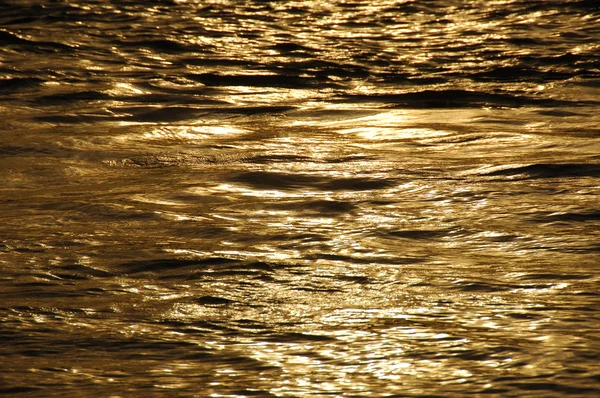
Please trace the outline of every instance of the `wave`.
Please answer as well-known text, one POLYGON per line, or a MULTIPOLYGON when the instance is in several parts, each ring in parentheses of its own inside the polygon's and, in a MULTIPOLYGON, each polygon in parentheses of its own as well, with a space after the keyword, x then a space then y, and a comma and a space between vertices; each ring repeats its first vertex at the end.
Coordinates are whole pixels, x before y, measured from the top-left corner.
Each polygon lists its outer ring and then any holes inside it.
POLYGON ((9 94, 28 90, 37 89, 46 81, 40 78, 26 77, 17 77, 15 78, 0 79, 0 94, 9 94))
POLYGON ((183 271, 183 275, 190 277, 198 272, 210 272, 212 276, 220 273, 248 275, 248 273, 265 272, 273 272, 275 266, 267 263, 257 261, 253 262, 224 257, 194 258, 170 258, 134 261, 120 264, 117 267, 120 272, 128 275, 144 273, 156 273, 160 274, 169 273, 173 271, 183 271))
POLYGON ((305 77, 281 74, 268 74, 228 75, 213 73, 205 73, 203 74, 187 74, 186 77, 191 80, 199 82, 208 86, 237 86, 260 87, 290 88, 301 89, 299 88, 326 87, 341 87, 326 77, 305 77))
POLYGON ((235 174, 230 177, 230 181, 244 184, 260 189, 266 189, 285 190, 303 188, 310 188, 322 190, 350 190, 354 191, 383 189, 395 185, 396 181, 392 179, 379 179, 367 177, 341 178, 337 179, 308 174, 292 173, 266 172, 264 171, 253 171, 249 172, 242 172, 235 174))
POLYGON ((74 51, 75 47, 58 42, 48 41, 40 41, 30 40, 22 38, 16 34, 0 28, 0 46, 11 46, 19 48, 20 51, 26 50, 25 51, 37 53, 43 53, 63 51, 74 51))
POLYGON ((587 177, 600 178, 600 164, 547 163, 536 163, 538 164, 506 166, 496 167, 491 171, 486 171, 481 174, 482 176, 505 177, 511 179, 561 178, 572 177, 587 177))
POLYGON ((336 100, 339 102, 354 102, 383 103, 394 107, 413 108, 461 108, 484 107, 512 107, 535 106, 558 106, 591 104, 585 103, 516 95, 504 93, 494 93, 465 90, 425 90, 421 91, 395 94, 373 94, 369 95, 353 94, 343 95, 336 100))
POLYGON ((34 120, 45 122, 60 124, 95 123, 102 122, 117 122, 122 121, 144 123, 167 123, 182 122, 192 120, 197 120, 208 114, 228 114, 249 116, 256 115, 281 114, 296 109, 294 106, 275 105, 269 106, 233 106, 195 107, 178 106, 156 107, 135 107, 115 108, 109 111, 105 110, 100 110, 96 113, 92 114, 68 114, 36 116, 34 120), (120 115, 114 113, 116 112, 125 113, 120 115))

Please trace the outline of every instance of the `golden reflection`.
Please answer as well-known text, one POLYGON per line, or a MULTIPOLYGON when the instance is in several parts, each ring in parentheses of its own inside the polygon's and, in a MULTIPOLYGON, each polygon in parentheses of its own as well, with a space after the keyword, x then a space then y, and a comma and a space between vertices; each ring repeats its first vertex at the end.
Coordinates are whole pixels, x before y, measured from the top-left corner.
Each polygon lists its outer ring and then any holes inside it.
POLYGON ((141 89, 132 84, 121 82, 116 82, 111 90, 107 91, 110 95, 117 96, 140 95, 150 93, 141 89))
POLYGON ((410 128, 404 129, 380 127, 360 127, 356 128, 351 128, 338 131, 342 134, 354 134, 361 138, 369 140, 376 140, 419 139, 446 136, 452 134, 451 132, 434 130, 425 128, 410 128))
POLYGON ((177 126, 173 125, 168 127, 160 127, 146 132, 141 136, 145 140, 170 140, 193 141, 200 140, 216 136, 233 135, 240 135, 246 133, 246 130, 237 127, 221 124, 217 126, 177 126))

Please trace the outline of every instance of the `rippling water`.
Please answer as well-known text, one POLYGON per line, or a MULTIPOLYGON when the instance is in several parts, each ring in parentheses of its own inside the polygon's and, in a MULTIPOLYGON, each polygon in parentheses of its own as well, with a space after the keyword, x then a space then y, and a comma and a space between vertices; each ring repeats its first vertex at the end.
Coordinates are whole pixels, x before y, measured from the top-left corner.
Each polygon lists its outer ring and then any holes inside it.
POLYGON ((600 8, 596 1, 199 1, 47 1, 4 1, 0 7, 0 221, 0 393, 18 396, 252 396, 299 397, 598 396, 600 392, 600 200, 600 8))

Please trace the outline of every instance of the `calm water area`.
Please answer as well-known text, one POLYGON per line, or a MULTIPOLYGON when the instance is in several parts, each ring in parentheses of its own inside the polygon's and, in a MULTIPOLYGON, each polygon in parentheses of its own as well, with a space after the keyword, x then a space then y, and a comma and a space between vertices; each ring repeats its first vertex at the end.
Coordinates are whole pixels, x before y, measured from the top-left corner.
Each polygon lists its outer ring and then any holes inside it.
POLYGON ((588 0, 271 1, 11 0, 0 4, 0 396, 32 397, 596 397, 600 395, 600 2, 588 0))

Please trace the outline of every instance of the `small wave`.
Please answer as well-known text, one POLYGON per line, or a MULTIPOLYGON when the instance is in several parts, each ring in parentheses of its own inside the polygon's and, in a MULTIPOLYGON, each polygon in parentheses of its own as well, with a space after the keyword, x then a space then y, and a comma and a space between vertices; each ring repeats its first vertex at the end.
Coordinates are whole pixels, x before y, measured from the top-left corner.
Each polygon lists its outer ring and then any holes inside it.
MULTIPOLYGON (((235 277, 259 277, 268 275, 274 272, 278 266, 258 261, 246 261, 222 257, 210 257, 202 259, 174 258, 167 258, 163 259, 135 261, 119 264, 115 272, 122 273, 128 275, 148 274, 153 275, 159 280, 169 281, 178 280, 193 281, 191 280, 206 280, 206 278, 235 277)), ((218 298, 200 297, 194 301, 201 304, 220 304, 229 303, 218 298)))
POLYGON ((205 73, 203 74, 189 74, 185 76, 191 80, 203 83, 208 86, 237 86, 260 87, 295 88, 309 88, 326 85, 332 87, 337 85, 325 77, 321 78, 307 77, 288 75, 275 74, 271 75, 259 74, 237 75, 227 75, 211 73, 205 73))
POLYGON ((43 96, 39 97, 36 101, 40 102, 59 103, 65 103, 81 101, 89 101, 106 100, 110 99, 110 95, 97 91, 80 91, 82 92, 65 93, 55 94, 43 96))
POLYGON ((357 207, 353 203, 346 201, 324 200, 307 201, 303 200, 301 201, 296 201, 281 203, 274 203, 272 206, 277 209, 295 211, 293 212, 304 211, 313 212, 322 215, 345 213, 347 213, 355 209, 357 207))
POLYGON ((514 286, 504 284, 483 282, 467 281, 458 281, 454 283, 454 288, 461 291, 466 292, 477 292, 488 293, 510 291, 508 290, 514 289, 514 286))
POLYGON ((115 160, 111 160, 104 162, 110 166, 132 167, 153 168, 176 167, 193 166, 215 164, 222 164, 242 162, 246 160, 247 154, 233 153, 218 155, 198 155, 186 153, 158 153, 156 154, 148 154, 115 160))
POLYGON ((45 81, 41 79, 37 78, 32 78, 29 77, 25 78, 16 78, 0 79, 0 94, 9 94, 17 92, 39 88, 45 81))
POLYGON ((0 146, 0 156, 15 156, 28 155, 28 156, 40 154, 47 155, 54 152, 49 148, 37 148, 25 146, 8 145, 6 146, 0 146))
POLYGON ((517 278, 520 280, 542 280, 546 281, 551 280, 559 280, 563 281, 568 280, 581 280, 590 279, 592 275, 583 274, 551 273, 528 273, 517 278))
POLYGON ((147 48, 162 53, 174 53, 199 52, 201 53, 212 52, 212 46, 202 46, 194 44, 189 44, 170 39, 155 39, 153 40, 140 40, 128 42, 123 42, 115 41, 112 43, 123 48, 132 48, 136 49, 141 48, 147 48))
POLYGON ((0 30, 0 45, 6 46, 9 45, 26 45, 31 43, 30 41, 19 37, 19 36, 15 34, 5 30, 0 30))
POLYGON ((484 172, 481 174, 485 176, 502 177, 506 177, 512 179, 525 179, 548 178, 583 177, 589 177, 600 178, 600 164, 580 164, 538 163, 539 164, 521 165, 516 165, 507 167, 503 166, 499 168, 495 167, 493 170, 484 172))
POLYGON ((74 47, 62 43, 50 41, 37 41, 25 39, 20 37, 16 34, 0 28, 0 45, 5 46, 13 46, 17 47, 21 50, 38 53, 43 53, 63 51, 73 51, 74 47))
POLYGON ((87 280, 96 278, 100 278, 109 277, 114 275, 113 273, 89 266, 78 264, 72 264, 74 265, 63 266, 59 268, 52 272, 52 274, 62 279, 69 280, 87 280))
POLYGON ((248 158, 248 163, 262 164, 285 163, 298 163, 310 161, 314 159, 308 156, 296 155, 269 155, 259 155, 248 158))
POLYGON ((453 231, 449 230, 402 230, 400 231, 393 231, 389 232, 390 236, 408 239, 417 240, 422 240, 437 239, 447 237, 453 231))
POLYGON ((527 81, 546 82, 558 80, 565 80, 572 77, 572 73, 553 71, 544 71, 529 67, 521 66, 503 66, 470 75, 470 78, 497 81, 517 81, 515 82, 527 81))
POLYGON ((205 110, 188 107, 163 107, 165 108, 152 109, 148 111, 142 111, 130 116, 126 116, 119 118, 126 120, 140 122, 173 122, 197 119, 206 112, 205 110))
POLYGON ((118 267, 128 274, 132 274, 150 272, 161 272, 170 271, 175 269, 188 268, 204 268, 229 266, 242 264, 244 261, 227 258, 219 257, 210 257, 212 258, 198 259, 167 259, 149 260, 135 261, 122 264, 118 267))
POLYGON ((255 171, 238 173, 230 178, 231 181, 246 184, 261 189, 283 189, 312 188, 322 190, 350 190, 354 191, 383 189, 394 185, 395 181, 391 179, 378 179, 367 177, 341 178, 337 179, 308 174, 290 173, 282 173, 255 171))
POLYGON ((338 340, 334 337, 328 336, 320 334, 313 334, 294 332, 286 332, 288 333, 273 334, 263 339, 266 341, 281 343, 291 343, 298 344, 302 342, 334 342, 338 340))
MULTIPOLYGON (((174 106, 157 108, 151 107, 143 107, 115 108, 111 110, 113 112, 100 112, 92 114, 81 114, 53 115, 37 116, 33 118, 36 121, 60 124, 72 124, 106 122, 117 122, 122 121, 144 123, 171 123, 182 122, 190 120, 196 120, 208 114, 229 114, 249 116, 258 115, 281 114, 297 108, 293 106, 251 106, 239 107, 223 106, 200 108, 181 106, 174 106), (115 112, 129 112, 134 113, 127 115, 115 115, 115 112)), ((199 100, 197 101, 214 104, 214 101, 207 100, 199 100)), ((222 104, 218 100, 217 104, 222 104)))
POLYGON ((596 221, 600 221, 600 210, 593 210, 595 211, 573 212, 569 212, 551 213, 541 216, 534 217, 534 221, 545 222, 579 222, 596 221))
POLYGON ((519 382, 517 383, 509 383, 508 385, 516 388, 522 391, 527 391, 531 393, 533 391, 546 391, 550 395, 559 393, 566 394, 589 394, 600 395, 600 389, 580 386, 573 386, 562 384, 546 382, 519 382))
POLYGON ((574 105, 573 103, 550 99, 538 98, 501 93, 490 93, 465 90, 426 90, 422 91, 396 94, 348 95, 340 97, 337 101, 344 102, 363 102, 384 103, 395 107, 414 108, 461 108, 482 107, 486 106, 493 107, 549 106, 567 105, 568 104, 574 105))
POLYGON ((197 298, 196 299, 195 297, 193 301, 198 304, 205 305, 225 305, 235 303, 235 300, 231 300, 226 298, 221 297, 209 296, 202 296, 197 298))
POLYGON ((370 256, 358 257, 360 256, 352 256, 324 253, 307 254, 304 259, 313 260, 319 260, 336 261, 353 264, 380 264, 399 265, 419 263, 424 260, 415 257, 395 258, 386 258, 370 256))
POLYGON ((38 392, 43 393, 48 389, 40 387, 19 386, 15 386, 13 387, 0 387, 0 394, 5 394, 10 395, 17 394, 30 393, 34 393, 38 392))

